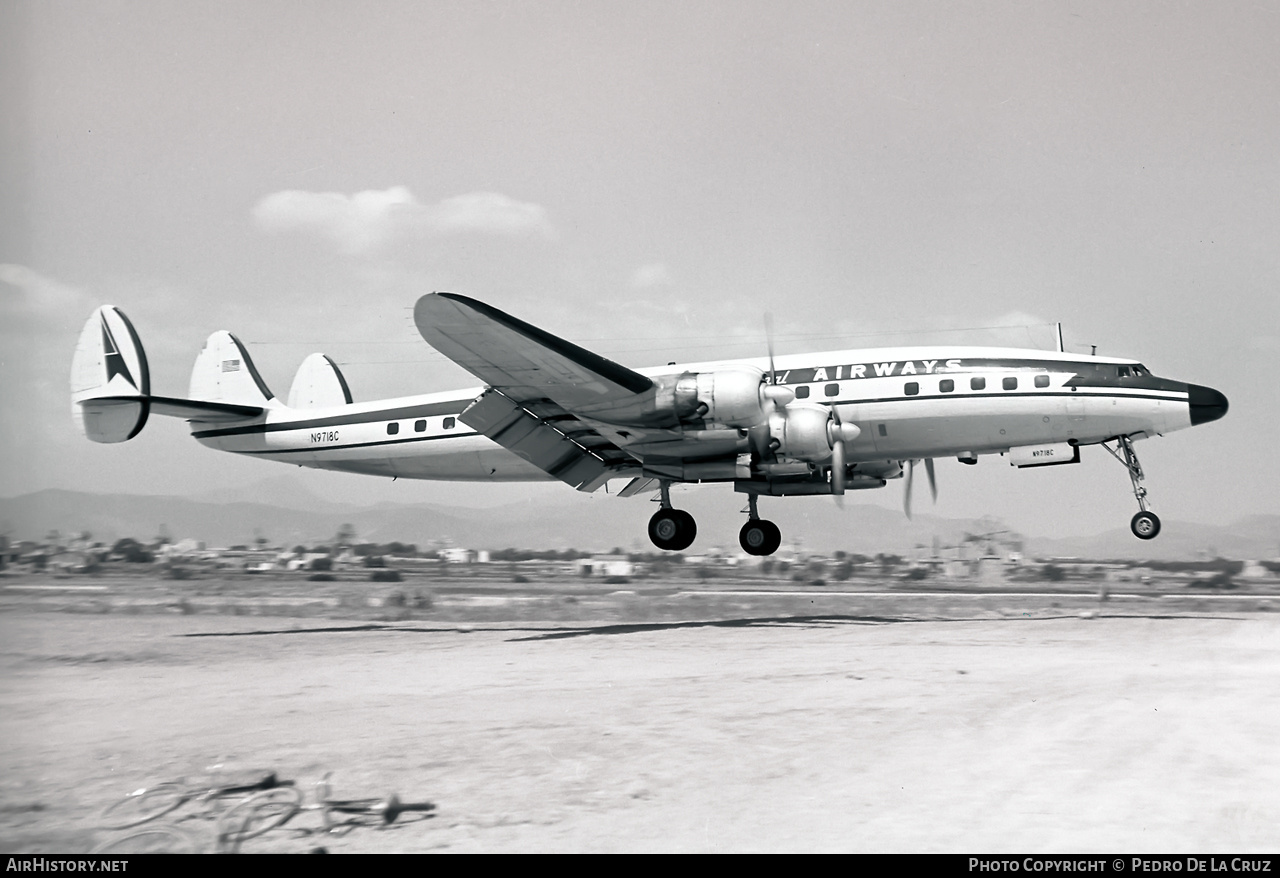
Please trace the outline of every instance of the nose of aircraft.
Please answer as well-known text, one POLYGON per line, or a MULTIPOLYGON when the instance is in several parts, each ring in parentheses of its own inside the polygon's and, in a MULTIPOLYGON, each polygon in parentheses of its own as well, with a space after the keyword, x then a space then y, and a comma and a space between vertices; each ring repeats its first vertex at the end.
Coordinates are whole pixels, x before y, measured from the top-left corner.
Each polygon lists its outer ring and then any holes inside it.
POLYGON ((1192 384, 1188 384, 1190 415, 1192 426, 1217 420, 1223 417, 1228 409, 1228 401, 1224 394, 1209 387, 1192 384))

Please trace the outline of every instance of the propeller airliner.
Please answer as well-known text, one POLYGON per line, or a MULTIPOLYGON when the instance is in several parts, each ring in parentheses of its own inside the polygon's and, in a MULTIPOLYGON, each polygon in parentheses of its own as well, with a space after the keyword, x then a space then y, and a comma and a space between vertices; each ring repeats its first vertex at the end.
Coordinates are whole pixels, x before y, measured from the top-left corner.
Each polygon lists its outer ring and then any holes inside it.
POLYGON ((660 508, 649 521, 648 534, 657 547, 678 552, 692 544, 697 532, 692 515, 671 505, 670 486, 679 483, 730 482, 749 499, 739 544, 751 555, 770 555, 782 544, 779 528, 758 515, 759 497, 843 494, 903 479, 907 515, 916 464, 922 462, 935 499, 934 459, 951 456, 972 465, 983 455, 1003 455, 1017 468, 1077 464, 1083 447, 1102 446, 1126 468, 1139 510, 1130 521, 1133 534, 1143 540, 1157 536, 1161 521, 1149 508, 1134 441, 1220 419, 1229 409, 1225 395, 1209 387, 1161 378, 1135 360, 1039 350, 950 346, 846 350, 773 357, 771 339, 767 357, 630 369, 472 298, 438 291, 416 301, 414 320, 423 340, 475 376, 483 386, 449 392, 356 403, 336 362, 320 353, 303 360, 284 403, 270 392, 241 341, 227 331, 214 332, 197 358, 186 399, 153 395, 144 348, 125 313, 110 305, 97 309, 85 324, 72 362, 72 412, 89 440, 118 443, 136 437, 153 413, 186 419, 196 440, 211 448, 290 464, 388 477, 472 481, 560 481, 586 493, 623 478, 622 497, 658 493, 660 508))

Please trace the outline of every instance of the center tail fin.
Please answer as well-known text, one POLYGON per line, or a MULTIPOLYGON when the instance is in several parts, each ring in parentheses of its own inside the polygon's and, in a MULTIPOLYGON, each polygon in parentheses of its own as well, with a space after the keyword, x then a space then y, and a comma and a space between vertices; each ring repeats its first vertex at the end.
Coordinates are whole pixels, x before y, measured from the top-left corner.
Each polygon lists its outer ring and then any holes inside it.
POLYGON ((251 419, 261 415, 273 398, 238 341, 227 332, 215 333, 206 344, 193 372, 191 400, 151 395, 148 362, 140 339, 122 310, 106 304, 92 314, 82 330, 72 362, 70 384, 73 416, 87 437, 98 443, 124 442, 139 434, 152 413, 208 422, 251 419), (196 378, 226 365, 222 357, 227 348, 228 341, 237 354, 226 358, 243 365, 228 370, 233 373, 243 369, 245 374, 229 378, 226 382, 196 378))

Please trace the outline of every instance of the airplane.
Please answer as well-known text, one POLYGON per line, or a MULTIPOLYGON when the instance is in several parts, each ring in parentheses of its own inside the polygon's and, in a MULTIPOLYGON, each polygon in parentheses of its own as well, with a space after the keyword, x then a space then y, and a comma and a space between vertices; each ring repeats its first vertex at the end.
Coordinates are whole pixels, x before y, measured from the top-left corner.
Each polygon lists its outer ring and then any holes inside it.
POLYGON ((773 356, 771 329, 765 357, 630 369, 470 297, 434 291, 415 302, 414 321, 424 341, 482 381, 483 387, 356 403, 338 365, 324 354, 310 354, 299 367, 285 403, 271 393, 242 343, 228 331, 213 332, 195 361, 187 398, 153 395, 144 347, 123 311, 103 305, 86 321, 72 361, 72 413, 90 441, 124 442, 139 434, 152 414, 187 419, 194 439, 211 448, 296 465, 397 478, 496 482, 558 480, 586 493, 625 478, 620 497, 657 493, 660 506, 647 527, 656 547, 675 552, 691 546, 698 531, 693 516, 671 504, 672 484, 730 482, 748 501, 739 543, 749 555, 772 555, 782 543, 779 527, 758 515, 759 497, 844 494, 904 480, 904 508, 909 517, 915 466, 922 461, 936 501, 935 458, 952 457, 971 465, 984 455, 1002 455, 1019 468, 1078 464, 1082 447, 1101 446, 1126 468, 1139 509, 1130 522, 1133 534, 1144 541, 1158 536, 1161 521, 1150 509, 1134 441, 1218 420, 1226 414, 1229 400, 1214 388, 1158 377, 1136 360, 1067 353, 1058 332, 1058 350, 947 346, 865 349, 773 356))

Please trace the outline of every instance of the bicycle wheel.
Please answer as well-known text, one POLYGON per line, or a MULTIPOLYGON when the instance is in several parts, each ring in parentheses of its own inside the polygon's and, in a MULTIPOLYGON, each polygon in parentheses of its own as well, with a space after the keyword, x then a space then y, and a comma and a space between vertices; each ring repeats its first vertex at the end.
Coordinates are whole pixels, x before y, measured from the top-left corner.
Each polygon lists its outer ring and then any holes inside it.
POLYGON ((190 792, 182 785, 174 783, 163 783, 155 786, 140 789, 113 803, 103 810, 101 818, 103 828, 112 829, 124 829, 148 822, 173 811, 185 802, 190 796, 190 792))
POLYGON ((248 797, 231 806, 218 820, 217 831, 220 846, 230 846, 234 851, 243 840, 255 837, 284 824, 300 810, 303 795, 296 788, 286 786, 262 791, 248 797))
POLYGON ((199 853, 199 845, 189 836, 173 827, 161 826, 139 831, 111 839, 96 846, 90 853, 95 854, 110 853, 114 854, 137 853, 199 853))

